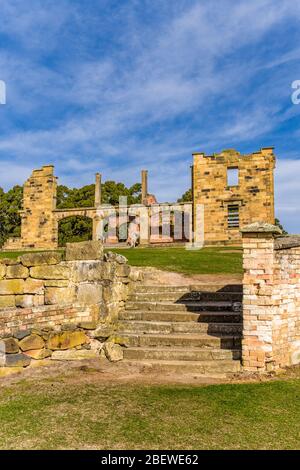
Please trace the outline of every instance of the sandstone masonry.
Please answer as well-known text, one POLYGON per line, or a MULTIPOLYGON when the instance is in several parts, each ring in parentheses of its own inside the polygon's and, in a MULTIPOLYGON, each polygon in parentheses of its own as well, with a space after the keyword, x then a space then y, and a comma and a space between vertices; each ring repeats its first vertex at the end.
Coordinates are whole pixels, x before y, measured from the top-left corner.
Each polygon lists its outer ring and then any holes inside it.
POLYGON ((207 155, 200 153, 194 154, 193 173, 192 177, 193 181, 194 226, 198 224, 196 213, 197 205, 204 205, 204 240, 206 244, 231 244, 241 242, 240 228, 248 224, 258 221, 274 224, 274 179, 275 157, 272 148, 264 148, 259 151, 248 155, 242 155, 235 150, 226 150, 219 154, 207 155))
POLYGON ((102 334, 101 341, 95 340, 94 333, 100 328, 113 331, 113 326, 117 321, 119 311, 123 308, 132 284, 140 281, 140 273, 128 265, 125 257, 112 253, 104 254, 101 242, 87 242, 67 245, 65 261, 62 254, 57 252, 28 253, 15 260, 7 259, 0 260, 0 346, 0 362, 7 367, 26 367, 33 361, 42 360, 49 357, 64 360, 87 358, 98 355, 103 343, 109 339, 110 334, 102 334), (69 350, 73 352, 61 354, 52 352, 69 350), (75 352, 74 348, 83 349, 87 352, 75 352))
POLYGON ((243 330, 242 353, 244 370, 261 372, 270 371, 300 363, 300 237, 280 237, 280 231, 277 227, 267 224, 256 223, 243 228, 244 270, 243 321, 243 330))

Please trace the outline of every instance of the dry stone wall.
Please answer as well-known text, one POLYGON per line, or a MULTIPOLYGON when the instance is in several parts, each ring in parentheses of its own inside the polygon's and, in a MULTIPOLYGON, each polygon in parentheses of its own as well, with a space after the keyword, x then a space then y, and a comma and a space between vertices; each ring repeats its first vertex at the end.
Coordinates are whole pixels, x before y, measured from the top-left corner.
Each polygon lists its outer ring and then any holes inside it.
POLYGON ((65 256, 61 253, 55 252, 28 253, 15 260, 7 259, 0 260, 0 340, 2 365, 9 367, 26 367, 33 361, 43 360, 48 357, 59 360, 67 360, 93 357, 98 355, 104 342, 109 339, 110 333, 117 321, 119 312, 123 307, 132 284, 140 281, 140 273, 130 267, 124 257, 111 252, 104 254, 101 242, 68 244, 65 256))
POLYGON ((262 372, 276 370, 288 366, 300 363, 300 237, 279 237, 280 231, 277 227, 267 224, 253 224, 243 229, 244 273, 243 320, 243 365, 245 370, 262 372))

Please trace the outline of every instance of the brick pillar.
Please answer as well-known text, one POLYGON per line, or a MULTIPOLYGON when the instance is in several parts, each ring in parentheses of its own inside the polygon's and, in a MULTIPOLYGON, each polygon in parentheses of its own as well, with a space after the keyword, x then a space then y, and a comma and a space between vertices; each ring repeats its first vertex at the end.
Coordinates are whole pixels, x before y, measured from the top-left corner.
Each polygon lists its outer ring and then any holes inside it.
POLYGON ((244 269, 243 290, 243 327, 242 356, 243 366, 245 370, 256 372, 263 372, 278 368, 274 351, 274 322, 277 316, 278 302, 275 295, 276 285, 275 273, 276 265, 274 246, 275 235, 281 233, 279 228, 269 224, 263 223, 254 223, 242 229, 243 243, 243 265, 244 269))

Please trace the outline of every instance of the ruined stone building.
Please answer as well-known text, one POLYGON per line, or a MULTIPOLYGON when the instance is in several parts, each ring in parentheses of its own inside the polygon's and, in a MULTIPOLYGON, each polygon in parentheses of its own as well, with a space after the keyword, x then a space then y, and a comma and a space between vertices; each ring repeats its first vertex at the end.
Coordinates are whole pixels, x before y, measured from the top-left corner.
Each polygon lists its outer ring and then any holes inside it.
POLYGON ((275 220, 274 209, 274 178, 275 158, 272 147, 267 147, 248 155, 242 155, 235 150, 226 150, 218 154, 208 155, 201 153, 193 154, 192 180, 194 210, 195 214, 197 204, 204 205, 204 239, 206 244, 229 244, 241 241, 240 229, 247 224, 259 221, 274 224, 275 220))
MULTIPOLYGON (((54 174, 54 167, 50 165, 34 171, 24 185, 23 206, 21 213, 21 237, 7 240, 3 248, 8 250, 33 249, 57 249, 59 222, 67 217, 84 216, 93 219, 93 240, 99 239, 104 220, 110 220, 113 229, 122 221, 130 223, 130 212, 139 219, 141 244, 183 242, 199 242, 203 237, 205 244, 233 244, 241 242, 240 228, 250 223, 258 221, 274 224, 274 176, 275 158, 272 147, 247 155, 242 155, 234 150, 226 150, 218 154, 208 155, 197 153, 193 155, 192 178, 193 202, 182 204, 158 204, 155 197, 148 193, 148 171, 142 170, 142 191, 140 207, 132 206, 124 219, 121 206, 113 211, 105 205, 101 202, 101 175, 96 173, 94 208, 56 209, 57 178, 54 174)), ((108 235, 108 242, 119 242, 119 232, 112 230, 108 235)))

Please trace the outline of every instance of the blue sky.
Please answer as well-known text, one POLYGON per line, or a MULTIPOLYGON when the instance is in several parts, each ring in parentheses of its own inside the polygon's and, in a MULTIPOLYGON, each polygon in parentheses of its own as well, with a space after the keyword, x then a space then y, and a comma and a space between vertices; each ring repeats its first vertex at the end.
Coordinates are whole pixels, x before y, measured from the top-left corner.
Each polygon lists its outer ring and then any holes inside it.
POLYGON ((150 171, 150 191, 156 193, 160 201, 175 200, 189 187, 191 156, 193 151, 218 152, 225 148, 235 148, 242 152, 248 153, 273 144, 278 158, 276 174, 276 213, 291 232, 300 232, 300 181, 299 121, 300 107, 291 102, 292 82, 300 78, 300 3, 283 0, 59 0, 0 0, 0 78, 7 84, 7 104, 0 107, 0 185, 6 188, 23 183, 33 168, 49 163, 55 164, 60 181, 71 186, 79 186, 92 182, 96 171, 100 171, 105 179, 113 179, 130 184, 139 180, 142 167, 150 171))

